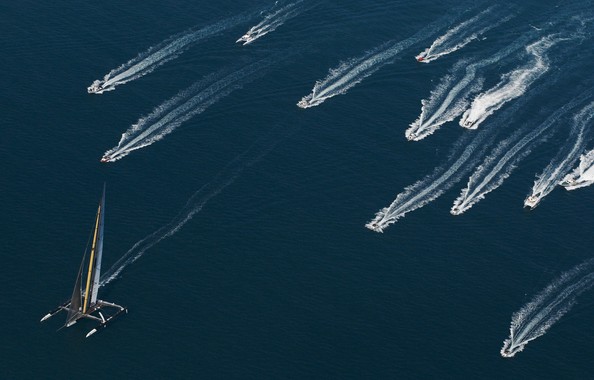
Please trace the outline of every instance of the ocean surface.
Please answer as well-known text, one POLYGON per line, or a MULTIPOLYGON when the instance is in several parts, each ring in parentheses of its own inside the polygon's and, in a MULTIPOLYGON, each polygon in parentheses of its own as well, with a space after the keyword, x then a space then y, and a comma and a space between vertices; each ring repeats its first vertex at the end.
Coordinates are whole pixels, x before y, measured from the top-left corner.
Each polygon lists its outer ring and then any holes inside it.
POLYGON ((564 316, 511 359, 499 354, 513 315, 563 273, 594 256, 594 186, 568 192, 558 185, 532 210, 522 207, 536 180, 552 164, 572 171, 582 153, 594 148, 594 123, 589 106, 594 100, 593 1, 519 1, 515 2, 346 0, 260 1, 20 1, 0 3, 0 205, 1 244, 0 289, 2 319, 0 377, 6 379, 70 378, 77 377, 247 379, 527 379, 592 378, 594 300, 590 291, 557 305, 564 316), (58 333, 65 314, 39 324, 39 319, 69 297, 93 222, 104 181, 107 191, 103 268, 106 276, 98 297, 126 306, 130 311, 99 334, 84 339, 94 323, 86 320, 58 333), (445 104, 447 91, 464 81, 468 78, 467 96, 454 95, 459 113, 421 141, 408 141, 405 133, 420 116, 422 104, 445 104), (449 212, 477 168, 501 162, 501 185, 459 216, 449 212), (113 71, 131 79, 100 94, 88 94, 87 87, 113 71), (245 46, 234 42, 262 20, 279 25, 245 46), (417 63, 415 57, 436 42, 436 58, 417 63), (476 131, 460 127, 459 119, 480 117, 476 131), (149 56, 162 48, 162 65, 149 56), (486 110, 472 99, 497 103, 486 110), (113 162, 99 163, 106 151, 113 162), (134 62, 149 65, 143 73, 134 62), (475 115, 461 115, 474 106, 475 115))

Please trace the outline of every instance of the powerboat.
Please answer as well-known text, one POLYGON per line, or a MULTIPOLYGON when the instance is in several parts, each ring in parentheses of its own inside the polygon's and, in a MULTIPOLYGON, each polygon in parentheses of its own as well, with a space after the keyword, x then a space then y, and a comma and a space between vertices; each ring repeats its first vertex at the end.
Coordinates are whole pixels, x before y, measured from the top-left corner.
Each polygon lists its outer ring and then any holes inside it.
POLYGON ((416 133, 412 132, 410 133, 405 137, 410 141, 412 141, 416 139, 417 137, 416 133))
POLYGON ((524 207, 530 207, 528 208, 533 209, 536 207, 540 200, 541 193, 539 191, 539 193, 528 196, 524 202, 524 207))
POLYGON ((367 224, 366 223, 366 227, 376 232, 382 233, 383 231, 382 229, 377 222, 371 222, 367 224))
POLYGON ((466 128, 471 128, 473 126, 474 122, 468 119, 467 120, 463 122, 463 126, 466 128))
POLYGON ((100 93, 105 90, 104 89, 104 88, 100 81, 96 80, 92 85, 87 88, 88 93, 100 93))
POLYGON ((571 176, 567 176, 559 183, 560 185, 567 188, 567 187, 571 187, 577 184, 577 183, 576 179, 571 176))
POLYGON ((106 163, 111 161, 113 157, 106 155, 102 157, 100 161, 102 163, 106 163))
POLYGON ((577 178, 569 177, 571 178, 566 178, 560 182, 560 185, 564 187, 567 191, 573 190, 591 185, 593 182, 594 184, 594 179, 591 179, 586 176, 582 175, 581 176, 577 178))

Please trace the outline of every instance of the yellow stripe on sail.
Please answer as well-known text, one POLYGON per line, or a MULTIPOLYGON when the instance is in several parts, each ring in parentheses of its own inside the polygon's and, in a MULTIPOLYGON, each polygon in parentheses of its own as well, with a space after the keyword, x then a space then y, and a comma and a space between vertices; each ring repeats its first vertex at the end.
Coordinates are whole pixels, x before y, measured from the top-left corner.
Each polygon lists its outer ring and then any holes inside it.
POLYGON ((84 298, 83 314, 86 313, 87 308, 88 304, 90 284, 93 269, 93 265, 95 250, 98 231, 100 215, 101 211, 101 204, 99 206, 96 219, 96 223, 91 251, 88 271, 88 275, 86 283, 85 300, 84 298))

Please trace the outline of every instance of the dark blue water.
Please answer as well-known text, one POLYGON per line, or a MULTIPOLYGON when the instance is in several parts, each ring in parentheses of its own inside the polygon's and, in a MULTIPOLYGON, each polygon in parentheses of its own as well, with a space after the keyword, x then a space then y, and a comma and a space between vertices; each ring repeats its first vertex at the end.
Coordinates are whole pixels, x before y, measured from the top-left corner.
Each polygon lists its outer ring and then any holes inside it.
MULTIPOLYGON (((570 192, 557 188, 533 212, 521 209, 535 178, 565 143, 569 127, 561 125, 547 142, 535 148, 500 188, 459 218, 449 214, 450 205, 465 185, 468 175, 437 199, 378 234, 363 227, 379 209, 389 205, 402 190, 446 162, 453 143, 466 132, 453 121, 420 143, 406 142, 404 131, 420 112, 420 103, 459 59, 484 57, 556 17, 567 20, 549 31, 576 30, 574 15, 591 16, 592 2, 523 2, 513 7, 516 17, 460 50, 424 66, 412 58, 448 29, 432 31, 427 39, 412 45, 349 91, 305 111, 294 105, 339 63, 389 41, 408 38, 433 21, 451 13, 453 26, 466 18, 454 18, 467 8, 473 16, 488 4, 450 2, 322 1, 247 47, 233 42, 262 18, 258 16, 195 45, 150 74, 101 95, 86 94, 89 84, 158 42, 184 30, 271 5, 262 1, 77 2, 24 0, 0 5, 0 107, 2 134, 0 141, 2 256, 0 291, 3 321, 0 375, 4 378, 115 376, 126 378, 590 378, 594 306, 586 292, 567 316, 513 359, 503 359, 498 352, 509 333, 510 316, 563 271, 593 256, 594 196, 592 187, 570 192), (207 183, 214 187, 193 200, 203 207, 174 234, 153 245, 100 291, 100 297, 127 306, 131 312, 100 334, 83 339, 93 324, 84 322, 58 332, 62 315, 40 325, 39 318, 69 296, 104 181, 108 182, 104 266, 108 269, 135 244, 187 210, 186 202, 207 183), (114 163, 100 164, 99 159, 136 120, 206 75, 228 67, 240 67, 270 54, 296 53, 190 119, 165 138, 114 163)), ((588 90, 592 77, 592 36, 588 24, 582 42, 550 49, 551 70, 539 80, 515 119, 501 127, 503 137, 588 90)), ((500 75, 521 64, 511 59, 485 72, 487 88, 496 84, 500 75)))

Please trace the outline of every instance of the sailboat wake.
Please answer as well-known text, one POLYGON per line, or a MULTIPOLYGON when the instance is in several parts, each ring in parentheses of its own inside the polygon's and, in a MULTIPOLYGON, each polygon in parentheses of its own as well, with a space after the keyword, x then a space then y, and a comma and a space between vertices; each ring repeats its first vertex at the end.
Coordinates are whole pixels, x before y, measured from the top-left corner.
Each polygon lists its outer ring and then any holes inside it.
POLYGON ((460 121, 460 125, 469 129, 475 129, 488 117, 508 102, 524 94, 530 85, 548 71, 549 67, 548 61, 545 55, 548 49, 561 40, 552 36, 548 36, 526 47, 526 51, 533 57, 532 62, 507 74, 503 75, 502 79, 496 86, 485 92, 477 96, 473 101, 469 109, 464 112, 460 121))
POLYGON ((500 352, 503 357, 510 358, 523 350, 528 343, 545 334, 550 327, 554 324, 576 304, 576 298, 594 285, 594 260, 591 259, 564 273, 538 294, 528 303, 512 315, 509 338, 505 340, 500 352))
POLYGON ((302 6, 303 0, 298 0, 266 15, 262 21, 248 30, 245 34, 236 41, 236 43, 243 43, 243 45, 251 44, 252 42, 275 30, 286 22, 286 21, 295 17, 302 13, 306 9, 302 6))
POLYGON ((134 244, 128 251, 101 276, 100 286, 104 286, 116 279, 125 268, 136 261, 149 249, 161 241, 175 234, 203 208, 210 200, 218 195, 236 180, 244 170, 252 166, 269 153, 279 143, 292 133, 289 127, 277 127, 267 135, 258 140, 246 151, 238 156, 232 161, 208 183, 203 186, 191 196, 180 212, 168 223, 134 244))
POLYGON ((566 143, 555 157, 537 178, 533 186, 531 193, 524 202, 524 206, 533 209, 539 204, 539 202, 555 188, 563 178, 564 174, 568 172, 578 159, 588 141, 589 133, 589 127, 594 116, 594 101, 587 105, 573 117, 572 127, 566 143))
MULTIPOLYGON (((398 195, 391 205, 378 211, 373 219, 364 226, 376 232, 383 232, 389 225, 394 223, 408 213, 422 207, 436 199, 449 189, 474 167, 487 148, 491 139, 486 133, 464 134, 455 145, 452 153, 446 164, 435 169, 433 173, 412 185, 405 188, 403 192, 398 195)), ((486 129, 484 132, 491 132, 486 129)))
POLYGON ((162 139, 167 135, 171 133, 184 122, 196 115, 201 113, 224 97, 248 83, 263 75, 269 67, 277 61, 276 59, 264 59, 226 75, 221 72, 206 77, 156 108, 147 116, 140 119, 123 134, 117 146, 105 152, 101 162, 114 162, 126 156, 133 151, 146 147, 162 139))
POLYGON ((331 70, 326 78, 316 82, 310 94, 302 98, 297 104, 300 108, 307 108, 319 105, 329 98, 346 93, 350 89, 375 72, 385 65, 393 62, 397 54, 419 41, 428 37, 431 33, 445 24, 447 19, 445 17, 436 21, 407 39, 398 42, 392 41, 385 43, 378 47, 367 52, 361 57, 351 59, 342 63, 336 68, 331 70))
MULTIPOLYGON (((443 56, 459 50, 488 31, 498 26, 514 17, 514 15, 510 15, 494 20, 495 17, 499 17, 501 14, 497 14, 493 17, 488 17, 494 10, 497 6, 492 6, 477 15, 448 30, 445 34, 436 39, 430 47, 426 49, 415 57, 419 62, 428 63, 433 61, 443 56)), ((508 13, 507 8, 504 13, 508 13)))
POLYGON ((146 51, 117 68, 112 70, 100 80, 95 80, 87 89, 89 93, 98 94, 115 90, 116 86, 135 80, 151 72, 160 66, 176 58, 193 44, 206 39, 225 30, 233 27, 249 19, 249 15, 244 14, 232 17, 202 28, 198 30, 192 29, 172 36, 157 45, 150 48, 146 51))

